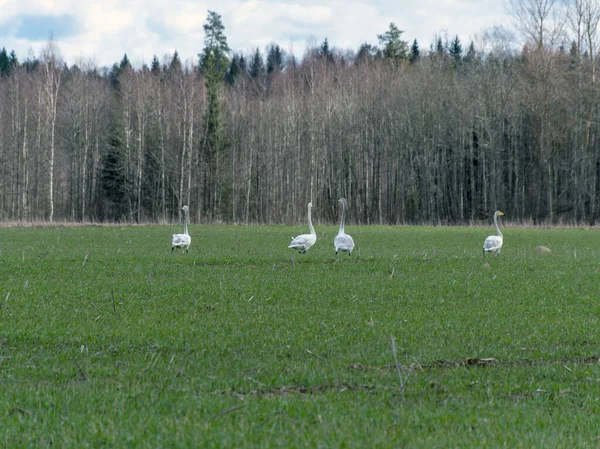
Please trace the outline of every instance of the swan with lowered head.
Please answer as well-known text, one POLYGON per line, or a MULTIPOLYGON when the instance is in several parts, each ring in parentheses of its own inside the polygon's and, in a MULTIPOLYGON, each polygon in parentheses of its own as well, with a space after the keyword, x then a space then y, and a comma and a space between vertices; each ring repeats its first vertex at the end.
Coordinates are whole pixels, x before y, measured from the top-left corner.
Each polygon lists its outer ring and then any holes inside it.
POLYGON ((354 242, 352 237, 344 232, 345 217, 347 208, 347 201, 344 197, 338 200, 342 204, 342 208, 341 221, 340 226, 338 234, 334 239, 334 243, 336 255, 337 255, 339 251, 347 251, 350 256, 354 247, 354 242))
POLYGON ((487 252, 493 252, 497 255, 499 254, 503 244, 503 236, 498 225, 498 216, 504 216, 504 213, 501 211, 496 211, 494 214, 494 223, 498 234, 494 235, 488 236, 484 242, 483 247, 483 255, 487 252))
POLYGON ((296 249, 301 253, 305 253, 316 241, 317 237, 311 221, 311 215, 312 203, 308 202, 308 222, 310 233, 308 234, 303 234, 293 238, 288 248, 296 249))
POLYGON ((185 248, 186 252, 188 252, 191 242, 191 238, 188 232, 188 219, 189 209, 187 205, 183 205, 182 209, 184 212, 184 234, 173 234, 172 239, 172 252, 176 248, 185 248))

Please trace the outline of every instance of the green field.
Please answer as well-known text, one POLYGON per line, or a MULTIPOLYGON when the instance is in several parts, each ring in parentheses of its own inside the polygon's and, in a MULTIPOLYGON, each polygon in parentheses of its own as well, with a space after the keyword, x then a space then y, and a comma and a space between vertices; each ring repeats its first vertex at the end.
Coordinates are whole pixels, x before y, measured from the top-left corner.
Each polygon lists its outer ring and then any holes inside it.
POLYGON ((502 255, 482 258, 481 245, 493 228, 347 227, 357 244, 354 254, 335 256, 332 246, 337 227, 317 226, 318 242, 304 255, 286 248, 292 236, 306 231, 306 227, 191 226, 191 251, 171 253, 170 239, 180 226, 0 228, 0 447, 133 447, 137 448, 266 447, 298 448, 439 447, 582 448, 600 445, 600 230, 506 228, 502 255), (533 251, 538 244, 553 249, 544 256, 533 251), (398 364, 394 361, 393 336, 398 364))

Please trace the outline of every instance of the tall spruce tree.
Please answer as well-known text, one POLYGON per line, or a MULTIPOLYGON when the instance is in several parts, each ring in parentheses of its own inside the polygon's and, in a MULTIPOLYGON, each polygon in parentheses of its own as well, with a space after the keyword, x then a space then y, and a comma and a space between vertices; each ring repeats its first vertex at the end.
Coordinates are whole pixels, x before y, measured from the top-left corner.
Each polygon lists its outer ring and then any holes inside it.
POLYGON ((417 39, 414 39, 410 50, 409 59, 410 64, 414 64, 419 58, 420 56, 420 51, 417 39))
POLYGON ((205 213, 214 218, 218 218, 224 215, 229 202, 226 196, 229 191, 224 153, 228 146, 225 125, 225 107, 223 95, 223 84, 229 64, 228 55, 230 50, 224 33, 225 29, 220 15, 213 11, 208 11, 207 19, 204 25, 205 37, 204 41, 205 47, 199 55, 199 69, 204 79, 206 90, 207 104, 206 108, 204 141, 202 150, 207 172, 204 177, 205 183, 204 187, 205 213))
POLYGON ((110 83, 113 88, 118 89, 119 85, 118 77, 119 77, 120 72, 119 67, 117 63, 114 63, 111 68, 109 73, 109 77, 110 83))
POLYGON ((439 37, 436 39, 435 50, 435 54, 440 57, 444 57, 446 54, 446 48, 443 41, 441 36, 437 36, 439 37))
POLYGON ((123 58, 120 63, 119 66, 120 71, 122 72, 126 70, 128 68, 132 69, 132 66, 126 54, 124 54, 123 58))
POLYGON ((120 86, 119 78, 122 73, 128 69, 132 69, 131 63, 125 53, 123 57, 119 64, 114 63, 109 73, 109 77, 112 87, 118 90, 120 86))
POLYGON ((329 62, 333 62, 334 61, 334 57, 332 51, 329 46, 328 40, 329 39, 325 38, 318 51, 318 54, 319 58, 324 59, 329 62))
POLYGON ((15 51, 13 50, 8 54, 4 46, 0 52, 0 76, 10 76, 14 70, 18 67, 18 60, 15 51))
POLYGON ((279 45, 275 44, 271 44, 268 46, 267 57, 267 73, 270 74, 279 71, 283 70, 283 62, 284 56, 283 51, 279 45))
POLYGON ((462 58, 462 45, 458 36, 457 34, 456 36, 452 41, 449 48, 449 53, 455 64, 457 64, 461 62, 462 58))
POLYGON ((226 76, 226 81, 231 85, 235 84, 237 78, 242 72, 240 61, 240 55, 234 54, 231 59, 228 70, 226 76))
POLYGON ((247 62, 246 59, 243 54, 240 54, 239 57, 239 62, 240 72, 243 74, 247 74, 248 72, 247 62))
POLYGON ((257 47, 254 52, 252 58, 250 65, 249 72, 251 78, 256 79, 260 78, 264 72, 264 65, 261 53, 257 47))
POLYGON ((572 41, 570 46, 569 55, 569 59, 571 67, 572 68, 576 66, 580 61, 580 57, 578 48, 577 43, 576 41, 572 41))
POLYGON ((16 54, 14 50, 13 49, 9 55, 9 62, 11 69, 14 69, 18 67, 19 66, 19 62, 16 54))
POLYGON ((160 74, 161 70, 160 64, 158 59, 155 54, 152 60, 150 70, 152 74, 156 75, 160 74))
POLYGON ((178 73, 182 72, 182 65, 177 50, 175 50, 175 51, 169 65, 169 71, 174 72, 178 72, 178 73))
POLYGON ((468 48, 467 52, 464 58, 463 59, 464 63, 469 64, 473 63, 476 59, 477 56, 476 53, 475 47, 473 41, 471 41, 468 48))
POLYGON ((6 49, 5 50, 4 46, 0 52, 0 76, 9 76, 11 71, 10 68, 9 58, 6 49))

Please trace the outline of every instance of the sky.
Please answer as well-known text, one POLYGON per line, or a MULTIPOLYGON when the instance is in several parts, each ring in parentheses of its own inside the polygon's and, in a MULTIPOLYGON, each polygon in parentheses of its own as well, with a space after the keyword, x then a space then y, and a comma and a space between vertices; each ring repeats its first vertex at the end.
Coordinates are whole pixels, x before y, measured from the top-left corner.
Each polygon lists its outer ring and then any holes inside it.
POLYGON ((38 57, 52 35, 65 62, 70 65, 92 60, 99 68, 121 61, 125 53, 134 65, 149 64, 155 54, 161 61, 176 50, 182 61, 195 62, 204 45, 203 25, 210 9, 221 15, 230 49, 249 55, 257 48, 264 54, 267 45, 273 42, 300 58, 309 45, 320 45, 326 37, 330 46, 344 50, 356 50, 363 43, 378 44, 377 35, 387 31, 392 21, 404 32, 402 38, 410 43, 417 38, 421 49, 427 49, 437 35, 447 35, 450 40, 457 34, 465 47, 486 30, 496 26, 511 27, 501 0, 169 0, 0 0, 0 47, 15 51, 21 61, 32 55, 38 57))

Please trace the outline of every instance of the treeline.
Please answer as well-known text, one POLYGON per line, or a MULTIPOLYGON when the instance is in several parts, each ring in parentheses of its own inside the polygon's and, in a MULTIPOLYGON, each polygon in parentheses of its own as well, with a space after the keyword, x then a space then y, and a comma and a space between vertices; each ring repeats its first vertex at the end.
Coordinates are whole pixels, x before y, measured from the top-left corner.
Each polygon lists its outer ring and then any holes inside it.
POLYGON ((517 52, 511 51, 497 31, 465 49, 457 37, 449 42, 440 37, 426 52, 401 40, 401 32, 393 25, 379 37, 379 46, 364 45, 355 52, 331 49, 326 39, 298 60, 273 43, 264 58, 258 49, 250 56, 230 53, 219 16, 210 12, 205 29, 210 37, 196 64, 182 63, 176 53, 161 63, 155 57, 150 67, 133 68, 126 57, 108 71, 83 63, 68 67, 60 62, 58 48, 51 41, 39 59, 19 63, 15 54, 0 53, 0 220, 41 220, 167 222, 179 218, 181 206, 189 203, 193 223, 294 223, 305 220, 307 201, 314 202, 313 217, 320 222, 334 222, 338 216, 338 197, 348 198, 350 222, 369 224, 422 223, 465 223, 486 219, 498 208, 512 221, 595 224, 600 217, 600 144, 597 139, 599 102, 595 37, 583 25, 568 46, 533 38, 517 52))

